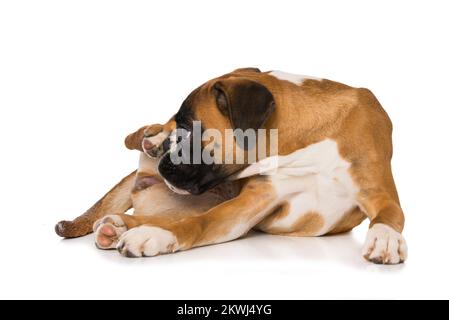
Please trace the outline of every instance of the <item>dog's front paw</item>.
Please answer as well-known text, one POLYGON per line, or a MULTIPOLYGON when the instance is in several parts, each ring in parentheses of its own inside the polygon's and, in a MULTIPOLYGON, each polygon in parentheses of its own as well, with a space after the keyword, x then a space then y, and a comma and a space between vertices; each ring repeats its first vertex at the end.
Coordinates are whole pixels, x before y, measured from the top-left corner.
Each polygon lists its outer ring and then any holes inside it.
POLYGON ((156 256, 154 255, 178 251, 178 243, 176 238, 173 233, 162 228, 150 226, 139 226, 124 233, 121 237, 117 246, 118 251, 123 255, 127 257, 156 256))
POLYGON ((379 223, 374 225, 369 229, 363 250, 363 255, 365 259, 377 264, 397 264, 405 261, 407 257, 407 246, 405 240, 402 235, 387 225, 379 223))
POLYGON ((97 220, 94 224, 93 228, 94 232, 95 243, 98 248, 103 249, 114 249, 116 246, 119 238, 127 229, 127 227, 119 215, 107 215, 101 219, 97 220))

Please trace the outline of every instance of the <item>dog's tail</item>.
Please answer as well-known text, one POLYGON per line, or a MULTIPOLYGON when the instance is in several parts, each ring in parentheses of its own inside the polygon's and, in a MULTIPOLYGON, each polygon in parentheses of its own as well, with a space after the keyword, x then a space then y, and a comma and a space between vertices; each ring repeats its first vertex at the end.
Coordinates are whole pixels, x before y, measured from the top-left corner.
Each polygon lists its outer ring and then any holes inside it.
POLYGON ((62 237, 69 238, 80 237, 92 232, 92 228, 95 221, 108 214, 116 214, 123 213, 127 210, 132 207, 131 192, 134 186, 136 175, 136 170, 123 179, 89 209, 83 214, 72 221, 61 221, 55 225, 55 230, 58 235, 62 237))

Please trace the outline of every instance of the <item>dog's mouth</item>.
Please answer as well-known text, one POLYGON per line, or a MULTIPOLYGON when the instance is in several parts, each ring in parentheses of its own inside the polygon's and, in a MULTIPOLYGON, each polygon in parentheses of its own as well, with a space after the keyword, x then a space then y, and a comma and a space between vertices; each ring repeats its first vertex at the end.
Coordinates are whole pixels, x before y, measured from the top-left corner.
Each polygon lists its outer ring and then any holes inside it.
MULTIPOLYGON (((158 148, 149 141, 144 140, 142 146, 145 153, 152 158, 159 158, 158 170, 168 188, 175 193, 182 195, 199 195, 221 184, 222 182, 234 180, 243 169, 241 165, 233 165, 230 167, 225 164, 219 164, 203 162, 201 157, 201 163, 195 164, 193 152, 195 148, 192 143, 192 131, 179 127, 171 132, 171 133, 161 145, 163 146, 158 148), (184 131, 176 131, 180 129, 184 131)), ((202 155, 203 149, 199 149, 202 155)))
POLYGON ((196 179, 192 181, 187 180, 181 181, 172 181, 168 178, 165 177, 160 173, 163 178, 165 183, 169 189, 175 193, 182 195, 199 195, 203 193, 213 189, 219 186, 223 183, 232 182, 230 181, 237 180, 233 177, 240 172, 225 174, 220 174, 216 176, 213 171, 209 171, 202 175, 201 174, 202 179, 196 179))

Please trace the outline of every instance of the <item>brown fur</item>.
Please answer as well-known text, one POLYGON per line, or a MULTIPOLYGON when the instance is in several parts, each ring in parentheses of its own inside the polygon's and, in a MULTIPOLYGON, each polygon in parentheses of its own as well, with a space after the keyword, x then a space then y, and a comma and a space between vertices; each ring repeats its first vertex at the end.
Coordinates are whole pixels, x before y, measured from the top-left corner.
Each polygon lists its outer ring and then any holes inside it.
POLYGON ((296 222, 292 224, 291 229, 290 227, 291 232, 280 233, 282 234, 292 236, 314 236, 318 235, 319 230, 323 227, 324 221, 322 217, 319 213, 315 212, 308 212, 300 217, 296 222))
POLYGON ((261 83, 271 91, 275 99, 276 108, 264 127, 279 129, 279 155, 285 155, 327 138, 333 138, 338 144, 340 153, 343 158, 351 163, 351 175, 360 188, 359 200, 365 213, 373 223, 382 222, 399 232, 403 229, 404 219, 391 172, 390 162, 392 154, 391 132, 392 126, 388 116, 370 90, 350 87, 343 84, 327 80, 306 80, 299 86, 290 82, 278 79, 265 73, 236 70, 235 72, 212 80, 200 87, 197 91, 194 111, 198 119, 202 120, 206 127, 216 128, 224 134, 224 129, 232 127, 229 119, 216 108, 211 89, 217 81, 225 81, 240 77, 261 83), (293 125, 282 125, 286 123, 293 125))
POLYGON ((260 224, 258 225, 258 229, 271 234, 274 234, 290 236, 316 236, 324 224, 323 219, 319 213, 315 212, 308 212, 302 215, 292 224, 286 228, 273 227, 274 222, 285 217, 290 213, 289 209, 289 205, 284 204, 281 208, 280 211, 276 211, 260 224))
MULTIPOLYGON (((213 207, 205 212, 191 215, 181 219, 172 219, 168 218, 164 215, 136 215, 132 216, 124 214, 120 215, 123 220, 129 229, 143 224, 161 227, 172 232, 176 235, 178 242, 184 250, 197 246, 205 245, 215 243, 226 236, 239 221, 248 221, 254 219, 256 224, 261 220, 269 213, 265 208, 269 208, 275 198, 271 185, 263 178, 248 180, 244 185, 239 195, 231 200, 225 201, 213 207)), ((246 232, 250 230, 249 227, 246 232)))
MULTIPOLYGON (((218 109, 213 89, 217 81, 226 86, 232 82, 253 81, 267 88, 274 98, 275 108, 263 127, 278 129, 279 137, 279 155, 286 155, 314 143, 330 138, 337 142, 340 154, 344 159, 351 163, 350 174, 360 190, 357 201, 361 206, 349 213, 330 230, 331 234, 347 231, 357 225, 367 216, 374 223, 384 223, 401 233, 404 225, 404 219, 391 171, 392 144, 391 139, 392 125, 387 115, 375 97, 369 90, 356 88, 328 80, 306 80, 300 85, 281 80, 253 68, 244 68, 209 81, 194 91, 190 97, 195 120, 200 118, 204 127, 218 129, 224 135, 224 130, 232 127, 232 120, 218 109)), ((194 213, 184 216, 177 215, 175 219, 166 217, 162 212, 148 216, 140 215, 138 211, 136 216, 121 215, 129 228, 144 224, 159 226, 173 232, 183 249, 229 240, 226 236, 234 227, 245 223, 249 227, 234 237, 240 236, 256 225, 263 230, 269 222, 288 213, 288 204, 277 205, 273 202, 277 195, 266 180, 260 177, 251 177, 245 183, 240 193, 237 197, 221 201, 202 211, 193 209, 194 213)), ((127 186, 115 188, 87 213, 73 222, 72 226, 79 223, 83 232, 57 232, 62 235, 84 234, 91 230, 85 224, 92 223, 93 217, 97 218, 112 208, 119 213, 123 213, 130 205, 128 194, 134 178, 129 176, 121 184, 127 186), (127 199, 116 203, 116 198, 127 199)), ((318 212, 310 212, 299 219, 287 232, 291 235, 314 235, 323 224, 322 218, 318 212)), ((136 146, 143 131, 139 131, 135 138, 128 140, 127 146, 136 146)), ((234 172, 242 168, 230 165, 228 171, 234 172)), ((266 229, 267 232, 286 233, 283 231, 266 229)), ((142 190, 139 194, 143 195, 149 190, 142 190)), ((63 224, 61 228, 65 230, 70 228, 63 224)))
POLYGON ((132 207, 131 194, 135 182, 136 170, 124 178, 103 197, 98 201, 89 209, 83 214, 72 221, 61 221, 55 226, 55 230, 58 235, 62 237, 70 238, 82 236, 92 232, 92 227, 94 222, 107 214, 122 213, 132 207))
POLYGON ((359 209, 361 208, 356 207, 346 214, 344 216, 340 221, 336 223, 333 227, 327 234, 328 235, 343 233, 347 232, 351 230, 362 222, 366 217, 366 215, 359 209))
POLYGON ((150 126, 144 126, 139 129, 135 132, 128 135, 125 140, 125 145, 128 149, 132 150, 136 150, 143 151, 142 146, 142 141, 147 131, 155 126, 157 126, 158 129, 162 126, 157 124, 156 125, 150 126))
POLYGON ((263 220, 257 225, 255 227, 256 229, 269 233, 276 233, 274 232, 269 232, 271 231, 270 227, 274 222, 278 220, 286 217, 290 212, 290 205, 288 202, 284 202, 276 207, 269 216, 263 220))

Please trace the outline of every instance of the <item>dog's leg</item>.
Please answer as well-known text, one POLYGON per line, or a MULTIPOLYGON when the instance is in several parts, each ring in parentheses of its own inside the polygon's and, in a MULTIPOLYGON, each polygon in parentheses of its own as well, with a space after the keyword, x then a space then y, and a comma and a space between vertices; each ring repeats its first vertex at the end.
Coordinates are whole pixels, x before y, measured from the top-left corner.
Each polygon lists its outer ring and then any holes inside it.
POLYGON ((404 215, 399 203, 398 197, 389 165, 383 165, 384 173, 384 177, 376 177, 375 172, 382 172, 375 167, 364 169, 371 174, 364 176, 362 186, 358 200, 362 209, 366 214, 370 220, 370 227, 363 250, 363 255, 366 259, 375 263, 384 264, 396 264, 405 261, 407 254, 407 246, 405 240, 401 234, 404 226, 404 215))
POLYGON ((128 149, 133 150, 144 151, 142 147, 142 143, 144 138, 147 137, 151 137, 155 136, 161 132, 163 131, 163 126, 159 124, 152 124, 154 125, 143 126, 133 133, 129 134, 125 139, 125 145, 128 149))
POLYGON ((79 237, 92 232, 92 224, 96 221, 107 214, 116 213, 123 213, 127 210, 132 207, 131 192, 135 184, 136 170, 124 178, 103 197, 82 215, 71 221, 61 221, 55 225, 55 231, 59 236, 68 238, 79 237))
POLYGON ((127 136, 125 140, 125 145, 128 149, 133 150, 138 150, 147 153, 150 157, 154 158, 158 158, 163 154, 164 150, 163 142, 168 138, 171 133, 176 127, 176 122, 171 119, 167 123, 163 125, 159 124, 155 124, 142 127, 135 132, 127 136))
POLYGON ((370 227, 363 250, 363 255, 366 259, 375 263, 386 264, 396 264, 405 261, 407 254, 407 246, 405 240, 401 234, 404 224, 404 216, 398 201, 388 193, 384 191, 375 189, 376 190, 362 190, 361 203, 370 220, 370 227))
POLYGON ((269 182, 263 178, 259 177, 250 179, 243 187, 241 192, 236 198, 224 202, 204 213, 173 222, 162 217, 117 215, 106 221, 101 221, 95 225, 100 234, 96 238, 97 247, 108 248, 116 244, 117 248, 123 255, 132 257, 149 256, 181 250, 185 250, 195 247, 225 242, 236 239, 244 235, 253 227, 270 213, 270 209, 276 204, 277 195, 269 182), (105 233, 113 235, 105 240, 105 233), (123 226, 129 231, 123 233, 123 226), (106 232, 102 231, 106 224, 106 232))

